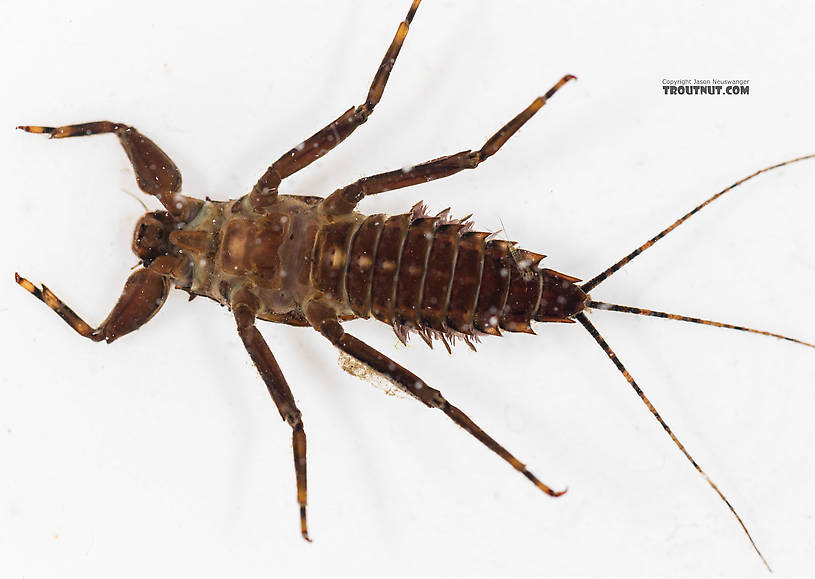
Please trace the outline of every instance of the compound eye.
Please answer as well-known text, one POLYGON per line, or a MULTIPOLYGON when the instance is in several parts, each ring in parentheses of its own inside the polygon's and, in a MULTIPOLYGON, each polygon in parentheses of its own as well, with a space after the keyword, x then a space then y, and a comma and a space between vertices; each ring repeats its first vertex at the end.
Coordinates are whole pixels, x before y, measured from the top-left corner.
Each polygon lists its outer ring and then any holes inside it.
POLYGON ((150 213, 143 216, 135 227, 132 248, 135 254, 147 265, 161 255, 166 255, 169 249, 168 238, 168 228, 172 224, 166 219, 162 220, 163 212, 157 212, 161 214, 150 213))
POLYGON ((135 240, 134 238, 134 243, 136 246, 140 246, 145 233, 147 228, 146 224, 143 222, 141 222, 138 227, 136 233, 135 240))

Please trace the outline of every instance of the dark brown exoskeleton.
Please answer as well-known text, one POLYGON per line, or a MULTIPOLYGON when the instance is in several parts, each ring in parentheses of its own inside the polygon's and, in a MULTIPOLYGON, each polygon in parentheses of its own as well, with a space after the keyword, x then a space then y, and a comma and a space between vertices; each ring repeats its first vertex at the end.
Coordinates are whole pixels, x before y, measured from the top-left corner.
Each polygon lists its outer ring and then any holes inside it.
POLYGON ((381 97, 420 0, 414 0, 377 71, 365 102, 351 109, 272 163, 248 195, 226 202, 204 201, 181 194, 181 175, 171 159, 150 140, 128 125, 105 121, 58 127, 21 126, 24 131, 60 138, 106 133, 115 133, 132 163, 140 190, 157 197, 165 209, 145 214, 134 229, 133 249, 143 265, 126 282, 123 293, 105 321, 94 329, 44 286, 38 287, 15 273, 18 283, 54 310, 78 333, 95 341, 113 341, 145 324, 162 306, 172 285, 194 296, 206 296, 232 309, 239 335, 268 388, 282 418, 291 426, 302 537, 309 539, 306 521, 306 438, 301 415, 278 364, 255 324, 257 319, 316 329, 346 355, 385 377, 430 408, 438 408, 551 497, 565 493, 550 488, 434 388, 381 353, 344 331, 341 321, 372 317, 393 327, 402 342, 414 331, 430 345, 436 337, 447 346, 457 337, 472 347, 480 336, 532 331, 531 322, 580 322, 596 340, 681 451, 725 502, 758 552, 740 516, 686 450, 585 315, 587 307, 668 318, 773 336, 813 347, 807 343, 768 332, 684 316, 592 301, 586 293, 712 201, 752 177, 780 166, 814 156, 810 155, 760 170, 716 194, 615 264, 581 286, 578 279, 540 266, 543 255, 515 248, 515 244, 472 229, 469 221, 450 219, 445 211, 434 217, 425 215, 421 205, 402 215, 361 215, 355 208, 364 197, 445 177, 475 167, 491 156, 565 84, 576 77, 567 75, 504 126, 477 151, 465 151, 414 166, 363 178, 322 198, 277 194, 281 181, 327 153, 368 119, 381 97))

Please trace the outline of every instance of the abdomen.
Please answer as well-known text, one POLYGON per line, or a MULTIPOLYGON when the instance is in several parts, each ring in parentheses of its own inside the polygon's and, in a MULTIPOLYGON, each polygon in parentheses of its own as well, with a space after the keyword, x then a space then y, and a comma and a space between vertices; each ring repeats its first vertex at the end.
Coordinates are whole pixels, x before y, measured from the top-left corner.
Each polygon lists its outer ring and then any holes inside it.
POLYGON ((373 317, 394 327, 399 335, 410 329, 422 332, 432 330, 443 335, 456 332, 469 336, 481 333, 500 334, 500 329, 516 332, 531 332, 530 321, 569 321, 570 316, 583 309, 584 294, 573 283, 575 278, 537 267, 542 255, 513 248, 509 241, 489 239, 490 233, 469 230, 471 225, 438 217, 426 217, 415 210, 411 214, 363 216, 356 214, 350 220, 324 226, 317 237, 312 274, 314 286, 329 295, 351 314, 363 318, 373 317))

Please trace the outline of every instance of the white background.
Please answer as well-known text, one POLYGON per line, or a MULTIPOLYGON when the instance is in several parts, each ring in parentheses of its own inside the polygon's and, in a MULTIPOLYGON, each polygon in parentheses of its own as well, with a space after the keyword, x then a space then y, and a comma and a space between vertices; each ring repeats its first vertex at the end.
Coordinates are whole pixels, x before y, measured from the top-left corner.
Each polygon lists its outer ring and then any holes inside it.
MULTIPOLYGON (((310 329, 262 326, 303 411, 308 437, 311 546, 299 538, 290 437, 235 332, 231 315, 211 302, 175 292, 150 325, 110 346, 82 341, 49 310, 14 284, 13 271, 48 285, 92 324, 104 319, 136 260, 129 250, 132 227, 143 210, 132 196, 159 206, 138 191, 127 159, 112 135, 58 142, 12 130, 16 124, 63 124, 105 119, 133 124, 157 142, 182 168, 185 193, 222 199, 245 194, 271 160, 364 98, 372 76, 408 7, 408 0, 267 1, 194 8, 187 2, 17 2, 0 23, 3 85, 0 101, 3 218, 0 289, 3 369, 0 386, 0 577, 188 577, 371 576, 762 577, 768 576, 728 510, 673 445, 581 326, 538 325, 538 335, 486 340, 476 355, 459 345, 453 356, 415 341, 404 349, 381 323, 353 322, 347 328, 429 380, 554 487, 570 487, 559 501, 545 496, 444 417, 409 399, 395 399, 339 370, 334 349, 310 329)), ((380 105, 369 122, 331 154, 285 182, 286 193, 323 194, 365 175, 475 147, 565 73, 578 74, 501 152, 476 171, 365 201, 362 211, 404 212, 419 199, 460 216, 473 211, 479 229, 505 228, 526 247, 548 254, 547 266, 588 279, 724 185, 764 166, 815 150, 812 3, 569 3, 428 0, 421 6, 380 105), (749 78, 750 96, 664 96, 663 77, 749 78)), ((592 319, 696 458, 737 507, 779 577, 811 576, 815 568, 814 351, 774 339, 600 311, 592 319)), ((743 323, 815 341, 814 161, 764 175, 724 197, 592 293, 600 299, 743 323)))

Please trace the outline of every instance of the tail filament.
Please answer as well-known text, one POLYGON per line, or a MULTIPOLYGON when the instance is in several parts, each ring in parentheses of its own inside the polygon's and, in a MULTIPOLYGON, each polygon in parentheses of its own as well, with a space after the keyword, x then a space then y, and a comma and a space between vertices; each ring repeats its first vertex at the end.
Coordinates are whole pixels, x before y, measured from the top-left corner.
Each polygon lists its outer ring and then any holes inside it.
POLYGON ((769 571, 773 571, 757 546, 745 524, 733 506, 714 482, 702 469, 673 432, 616 355, 605 340, 587 318, 584 313, 578 313, 576 318, 586 329, 620 372, 675 444, 693 466, 705 479, 726 505, 737 520, 750 542, 753 548, 769 571))
POLYGON ((757 171, 737 181, 706 200, 639 247, 581 286, 581 289, 587 293, 604 281, 613 274, 653 245, 702 209, 729 191, 761 174, 804 160, 815 158, 815 154, 810 154, 776 164, 757 171))

